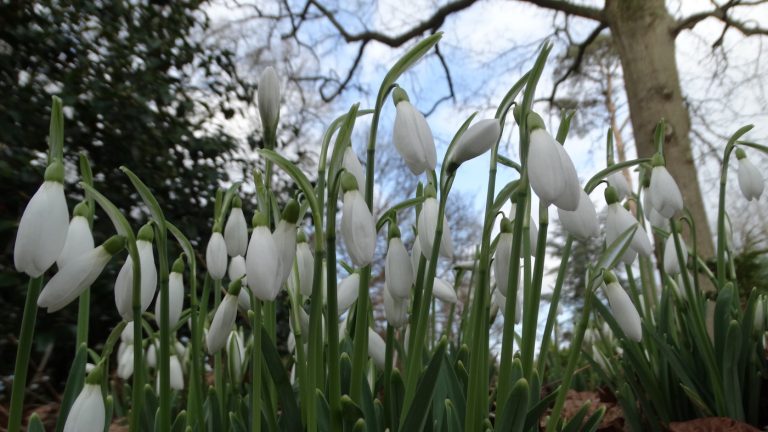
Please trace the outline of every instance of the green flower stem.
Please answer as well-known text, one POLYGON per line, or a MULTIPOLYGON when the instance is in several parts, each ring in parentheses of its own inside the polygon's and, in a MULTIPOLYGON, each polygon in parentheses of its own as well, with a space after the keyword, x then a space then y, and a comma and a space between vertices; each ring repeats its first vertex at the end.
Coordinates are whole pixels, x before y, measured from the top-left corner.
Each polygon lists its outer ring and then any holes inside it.
POLYGON ((550 305, 544 331, 542 337, 537 369, 541 376, 545 376, 546 354, 549 349, 550 338, 557 318, 557 311, 567 269, 567 265, 569 261, 573 240, 572 236, 568 234, 562 253, 562 257, 551 299, 550 305))
MULTIPOLYGON (((299 292, 293 293, 289 292, 289 299, 291 303, 291 312, 290 317, 295 341, 296 361, 295 366, 300 398, 302 409, 301 413, 303 422, 306 429, 307 421, 307 412, 306 408, 310 403, 314 403, 314 389, 307 382, 307 371, 306 354, 304 348, 304 336, 301 328, 299 312, 302 303, 299 292)), ((294 286, 299 287, 300 280, 294 286)), ((293 267, 296 267, 296 262, 293 267)))
POLYGON ((546 432, 554 432, 556 429, 561 417, 561 412, 563 408, 567 391, 570 387, 571 381, 581 353, 581 347, 585 331, 588 325, 594 293, 594 282, 590 281, 590 287, 586 290, 584 304, 579 322, 572 342, 570 347, 566 369, 562 375, 562 381, 555 404, 550 415, 547 424, 546 432))
POLYGON ((24 396, 26 389, 26 382, 32 342, 34 335, 34 331, 37 313, 37 302, 43 282, 43 277, 41 276, 29 280, 17 351, 13 382, 9 417, 7 430, 10 432, 19 432, 22 421, 24 396))
MULTIPOLYGON (((214 383, 217 390, 217 396, 219 400, 219 405, 223 410, 225 406, 225 387, 224 364, 222 357, 221 350, 220 350, 214 354, 214 383)), ((214 302, 214 311, 217 310, 221 302, 222 280, 213 280, 214 302)), ((223 424, 227 423, 228 416, 222 416, 221 417, 223 424)), ((223 425, 218 425, 222 427, 223 425)))
POLYGON ((727 175, 729 159, 738 139, 752 129, 753 125, 747 125, 736 131, 730 138, 724 151, 723 159, 720 178, 720 184, 718 205, 717 234, 717 249, 716 253, 717 265, 717 290, 722 289, 725 284, 726 278, 726 236, 725 217, 726 213, 725 208, 726 195, 727 175))
MULTIPOLYGON (((88 344, 88 337, 90 310, 90 286, 79 296, 77 325, 76 352, 82 344, 88 344)), ((83 182, 93 187, 93 177, 91 168, 86 154, 82 152, 79 156, 81 177, 83 182)), ((95 204, 91 193, 85 192, 85 201, 88 205, 88 212, 87 219, 91 230, 93 226, 93 220, 95 209, 95 204)))
MULTIPOLYGON (((412 312, 409 321, 409 327, 412 329, 417 329, 420 314, 416 312, 421 311, 421 305, 424 288, 424 282, 427 269, 427 261, 422 254, 419 259, 419 263, 414 288, 414 292, 411 309, 412 312)), ((410 337, 406 349, 407 355, 406 372, 410 374, 410 357, 416 355, 415 346, 416 338, 410 337)), ((417 355, 420 356, 421 352, 417 355)))
POLYGON ((388 323, 386 334, 385 365, 383 378, 384 390, 384 425, 394 432, 396 432, 396 426, 393 398, 391 390, 391 377, 393 366, 393 359, 395 351, 394 342, 395 342, 394 333, 395 329, 390 325, 388 323))
MULTIPOLYGON (((251 320, 252 332, 251 369, 252 386, 251 391, 251 432, 261 432, 261 398, 262 380, 261 365, 262 361, 261 350, 261 337, 262 330, 261 301, 251 294, 252 310, 249 314, 251 320)), ((297 346, 297 350, 302 350, 303 346, 297 346)))
MULTIPOLYGON (((512 284, 508 288, 505 304, 505 312, 502 336, 502 348, 500 362, 500 367, 496 399, 497 406, 505 407, 511 388, 512 355, 514 347, 514 332, 517 295, 517 290, 522 289, 519 285, 520 262, 523 234, 523 222, 525 218, 525 205, 519 200, 515 211, 513 232, 512 251, 510 255, 508 281, 512 284)), ((521 187, 518 191, 527 190, 521 187)), ((525 193, 519 199, 524 199, 525 193)), ((501 416, 506 415, 502 411, 501 416)))
POLYGON ((544 268, 548 222, 548 208, 540 204, 539 211, 539 226, 535 262, 533 270, 533 277, 530 286, 530 290, 525 292, 522 333, 522 343, 521 348, 523 372, 526 380, 530 382, 534 371, 534 356, 536 337, 536 332, 538 328, 538 314, 541 295, 541 290, 544 268))
POLYGON ((154 224, 158 255, 159 279, 161 316, 160 323, 160 359, 159 363, 160 385, 160 406, 159 413, 160 419, 159 426, 160 430, 170 430, 171 424, 171 412, 170 365, 170 353, 172 345, 169 318, 169 294, 168 290, 169 278, 169 273, 167 243, 167 232, 165 228, 165 219, 154 224))

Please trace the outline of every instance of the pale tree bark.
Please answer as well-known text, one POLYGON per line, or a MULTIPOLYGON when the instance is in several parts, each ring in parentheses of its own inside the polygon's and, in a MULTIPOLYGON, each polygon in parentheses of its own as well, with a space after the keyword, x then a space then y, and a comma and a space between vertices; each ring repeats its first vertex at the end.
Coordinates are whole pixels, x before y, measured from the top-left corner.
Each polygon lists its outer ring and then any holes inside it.
POLYGON ((686 206, 696 218, 696 235, 699 253, 705 257, 713 256, 713 244, 691 149, 690 130, 691 124, 688 111, 684 102, 675 57, 675 33, 676 21, 668 12, 663 0, 606 0, 605 18, 611 30, 613 39, 621 60, 627 97, 638 157, 651 157, 656 150, 653 140, 654 130, 659 120, 663 118, 667 124, 664 151, 667 167, 679 185, 686 206))

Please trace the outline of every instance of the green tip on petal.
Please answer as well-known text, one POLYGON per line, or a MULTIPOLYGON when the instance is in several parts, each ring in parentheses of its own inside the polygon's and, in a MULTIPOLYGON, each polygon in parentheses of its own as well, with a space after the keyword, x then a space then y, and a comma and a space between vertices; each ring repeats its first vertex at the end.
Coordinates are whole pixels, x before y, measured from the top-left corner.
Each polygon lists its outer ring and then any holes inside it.
POLYGON ((303 230, 298 230, 297 235, 297 243, 305 243, 307 242, 307 238, 306 235, 303 230))
POLYGON ((436 191, 435 186, 431 183, 430 183, 425 187, 423 195, 427 198, 436 198, 436 191))
POLYGON ((291 224, 296 224, 298 220, 299 216, 300 207, 297 201, 292 198, 286 205, 282 213, 282 219, 291 224))
POLYGON ((401 235, 399 228, 396 223, 389 223, 388 239, 396 238, 399 238, 401 235))
POLYGON ((151 222, 149 222, 140 228, 137 236, 137 240, 142 240, 152 242, 154 238, 154 233, 151 222))
POLYGON ((604 194, 606 202, 608 205, 613 204, 619 202, 619 195, 616 189, 612 186, 608 186, 605 190, 604 194))
POLYGON ((95 385, 100 385, 103 378, 104 372, 104 360, 102 360, 93 368, 86 378, 85 381, 86 384, 95 385))
POLYGON ((747 157, 746 152, 742 149, 737 147, 735 153, 738 160, 741 160, 746 158, 747 157))
POLYGON ((172 272, 179 273, 183 273, 185 269, 184 259, 184 255, 183 254, 177 258, 174 262, 172 268, 172 272))
POLYGON ((393 90, 392 94, 392 98, 395 106, 400 103, 400 102, 405 101, 409 102, 409 98, 406 92, 401 87, 397 87, 393 90))
POLYGON ((238 296, 240 292, 242 285, 242 280, 244 276, 241 276, 241 277, 231 282, 228 288, 227 292, 231 295, 238 296))
POLYGON ((126 241, 124 236, 118 235, 114 235, 105 241, 102 245, 109 255, 114 255, 123 249, 125 246, 126 241))
POLYGON ((656 153, 652 158, 651 163, 653 167, 662 166, 666 165, 665 164, 664 156, 660 153, 656 153))
POLYGON ((239 196, 235 196, 232 201, 232 208, 241 208, 242 206, 242 201, 240 197, 239 196))
POLYGON ((511 220, 505 217, 501 219, 500 228, 501 232, 506 233, 512 233, 513 231, 513 224, 511 220))
POLYGON ((83 201, 83 202, 78 203, 75 207, 73 211, 73 217, 77 217, 78 216, 87 218, 90 214, 90 210, 89 206, 87 202, 83 201))
POLYGON ((527 126, 529 133, 537 129, 546 129, 544 122, 541 116, 532 111, 528 113, 527 122, 527 126))
POLYGON ((44 181, 53 181, 58 182, 63 184, 64 180, 64 167, 62 163, 58 160, 54 160, 46 169, 44 176, 44 181))
POLYGON ((619 281, 618 280, 614 274, 610 271, 606 271, 603 276, 603 280, 605 284, 615 283, 619 281))
POLYGON ((358 190, 359 186, 354 176, 348 172, 342 172, 341 178, 340 180, 342 189, 345 193, 351 190, 358 190))
POLYGON ((252 225, 254 228, 262 226, 267 226, 268 224, 268 218, 267 214, 259 211, 256 211, 252 219, 252 225))

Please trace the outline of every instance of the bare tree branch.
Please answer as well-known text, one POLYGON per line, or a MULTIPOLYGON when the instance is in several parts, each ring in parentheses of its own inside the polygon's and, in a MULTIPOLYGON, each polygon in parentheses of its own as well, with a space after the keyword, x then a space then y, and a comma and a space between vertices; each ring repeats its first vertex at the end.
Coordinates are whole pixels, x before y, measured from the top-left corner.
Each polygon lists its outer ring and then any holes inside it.
POLYGON ((728 29, 732 28, 737 30, 745 36, 764 35, 768 35, 768 28, 762 27, 758 25, 751 25, 747 22, 737 20, 728 14, 731 10, 739 6, 752 6, 766 2, 764 0, 746 1, 736 0, 731 0, 721 6, 713 2, 716 7, 712 10, 691 15, 685 18, 678 20, 672 31, 675 36, 684 30, 688 30, 692 29, 701 22, 709 18, 716 18, 724 24, 724 28, 721 37, 715 42, 714 47, 717 47, 722 41, 723 36, 728 29))
POLYGON ((556 93, 559 87, 569 76, 575 72, 577 72, 580 67, 587 48, 599 35, 602 31, 609 26, 605 23, 601 22, 587 37, 582 43, 578 44, 577 48, 578 50, 575 58, 573 62, 566 72, 554 83, 549 99, 550 103, 554 103, 556 93))
POLYGON ((597 21, 604 24, 608 24, 603 10, 587 6, 579 5, 570 2, 566 0, 520 0, 540 7, 562 12, 568 15, 572 15, 597 21))

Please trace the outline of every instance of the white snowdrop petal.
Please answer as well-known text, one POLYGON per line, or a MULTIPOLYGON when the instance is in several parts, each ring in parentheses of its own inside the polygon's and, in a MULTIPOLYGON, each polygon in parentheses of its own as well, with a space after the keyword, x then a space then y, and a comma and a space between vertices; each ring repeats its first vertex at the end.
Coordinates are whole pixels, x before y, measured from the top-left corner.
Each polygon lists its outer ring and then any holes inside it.
POLYGON ((213 232, 206 248, 206 265, 209 273, 214 280, 221 280, 227 272, 227 246, 223 236, 220 232, 213 232))
POLYGON ((125 321, 131 322, 133 318, 131 301, 132 297, 133 273, 133 268, 131 256, 127 256, 126 260, 118 273, 114 287, 115 302, 118 312, 125 321))
POLYGON ((155 295, 157 288, 157 269, 155 265, 152 243, 144 240, 137 240, 137 246, 140 260, 141 272, 141 312, 146 311, 149 307, 155 295))
POLYGON ((69 214, 62 184, 54 181, 45 181, 31 198, 21 217, 14 247, 14 263, 17 271, 26 273, 32 277, 37 277, 43 274, 58 258, 65 244, 69 222, 69 214))
POLYGON ((390 239, 385 264, 385 282, 391 296, 399 300, 410 298, 411 288, 414 281, 414 276, 412 270, 411 259, 400 238, 395 237, 390 239))
POLYGON ((176 390, 180 391, 184 389, 184 381, 183 370, 179 358, 175 355, 171 355, 169 359, 170 366, 169 370, 170 384, 170 388, 176 390))
POLYGON ((357 299, 359 291, 360 278, 358 273, 352 273, 338 284, 337 289, 337 313, 340 315, 347 311, 357 299))
POLYGON ((536 129, 530 133, 530 147, 527 160, 529 180, 533 190, 542 202, 546 205, 552 204, 563 192, 566 186, 564 177, 560 175, 563 171, 561 164, 561 157, 558 148, 560 144, 556 142, 546 130, 542 129, 536 129))
POLYGON ((509 284, 509 264, 511 253, 513 237, 513 233, 507 233, 503 232, 499 235, 499 239, 494 256, 494 271, 497 284, 497 291, 502 295, 507 295, 509 284))
POLYGON ((650 185, 649 187, 650 191, 651 203, 657 212, 666 218, 670 218, 683 209, 683 202, 681 193, 677 184, 668 171, 664 166, 655 166, 652 171, 650 185))
POLYGON ((354 176, 359 188, 361 189, 365 187, 365 172, 355 152, 350 145, 345 149, 342 161, 342 165, 345 170, 354 176))
POLYGON ((638 342, 642 339, 642 329, 640 316, 635 306, 626 292, 618 283, 614 282, 605 285, 605 293, 610 305, 612 314, 618 323, 625 335, 632 340, 638 342))
POLYGON ((314 280, 314 257, 307 243, 300 243, 297 248, 297 263, 300 291, 303 296, 308 297, 312 295, 312 292, 314 280))
POLYGON ((427 170, 434 170, 436 166, 436 150, 432 133, 423 115, 408 101, 402 101, 397 104, 393 133, 393 141, 396 149, 413 174, 418 175, 427 170))
MULTIPOLYGON (((673 236, 671 234, 667 239, 665 243, 663 262, 665 272, 671 275, 679 274, 681 271, 679 264, 673 236)), ((687 260, 688 253, 686 245, 681 238, 679 239, 684 262, 687 260)))
POLYGON ((580 239, 585 239, 599 235, 599 224, 597 214, 593 203, 585 191, 581 190, 579 203, 576 211, 568 211, 558 208, 558 214, 561 222, 565 230, 570 234, 580 239))
POLYGON ((447 282, 439 278, 435 277, 433 287, 433 295, 437 298, 447 303, 454 304, 458 302, 458 298, 452 286, 447 282))
POLYGON ((561 171, 558 173, 564 177, 564 186, 562 192, 553 202, 558 208, 568 211, 575 211, 579 203, 582 190, 580 186, 577 172, 573 163, 563 146, 558 143, 556 147, 560 161, 561 171))
POLYGON ((385 317, 390 325, 391 325, 395 328, 400 328, 404 326, 408 323, 408 300, 401 300, 393 298, 388 289, 384 289, 383 292, 385 317))
POLYGON ((371 213, 361 193, 357 190, 351 190, 344 194, 342 211, 341 230, 342 236, 347 250, 353 263, 357 266, 362 267, 371 263, 374 257, 376 241, 376 233, 375 222, 371 213))
MULTIPOLYGON (((177 324, 181 315, 183 308, 184 294, 183 275, 173 271, 169 276, 169 285, 168 289, 169 297, 169 327, 172 328, 177 324)), ((158 325, 160 325, 162 314, 160 296, 158 295, 155 304, 155 314, 158 325)))
POLYGON ((608 175, 606 179, 609 185, 615 188, 619 196, 619 200, 622 200, 627 197, 631 195, 631 190, 628 182, 626 178, 621 171, 617 172, 614 172, 608 175))
POLYGON ((94 241, 89 224, 86 218, 82 216, 76 216, 70 221, 65 242, 62 250, 56 261, 58 268, 61 269, 66 265, 94 248, 94 241))
POLYGON ((368 343, 368 352, 374 364, 378 369, 383 370, 385 366, 386 356, 386 344, 379 334, 374 331, 373 329, 369 328, 368 343))
POLYGON ((764 178, 760 172, 748 158, 743 158, 738 161, 738 183, 743 195, 750 201, 759 199, 764 189, 765 185, 764 178))
POLYGON ((280 107, 280 86, 278 77, 274 69, 270 66, 265 69, 260 76, 258 86, 258 107, 263 126, 266 128, 274 128, 278 122, 280 107))
POLYGON ((461 136, 452 151, 448 158, 450 164, 460 164, 476 157, 488 151, 498 140, 501 133, 501 127, 498 119, 483 119, 470 126, 461 136))
MULTIPOLYGON (((419 239, 419 236, 415 236, 414 242, 411 253, 411 262, 414 278, 414 280, 418 272, 419 263, 422 256, 422 252, 419 239)), ((427 257, 424 258, 427 259, 427 257)))
POLYGON ((62 309, 78 297, 86 289, 91 286, 111 258, 110 254, 105 250, 103 246, 99 246, 82 255, 63 268, 50 279, 43 289, 38 299, 38 306, 47 308, 49 313, 62 309))
POLYGON ((273 234, 273 238, 278 251, 278 255, 277 278, 276 283, 281 288, 292 271, 294 262, 296 255, 296 243, 297 233, 295 224, 280 220, 277 225, 273 234))
POLYGON ((100 385, 92 384, 85 384, 69 411, 64 427, 64 432, 102 432, 105 425, 105 407, 100 385))
POLYGON ((224 228, 223 236, 228 256, 233 257, 238 255, 245 256, 248 243, 248 226, 242 208, 234 206, 231 210, 224 228))
POLYGON ((248 286, 255 296, 263 301, 269 301, 274 300, 279 291, 279 287, 277 283, 278 252, 272 235, 266 226, 258 226, 253 230, 249 244, 246 259, 246 270, 248 286))
POLYGON ((232 294, 227 294, 220 304, 215 313, 206 337, 206 345, 209 353, 214 354, 223 348, 226 343, 229 334, 234 324, 237 312, 238 298, 232 294))

